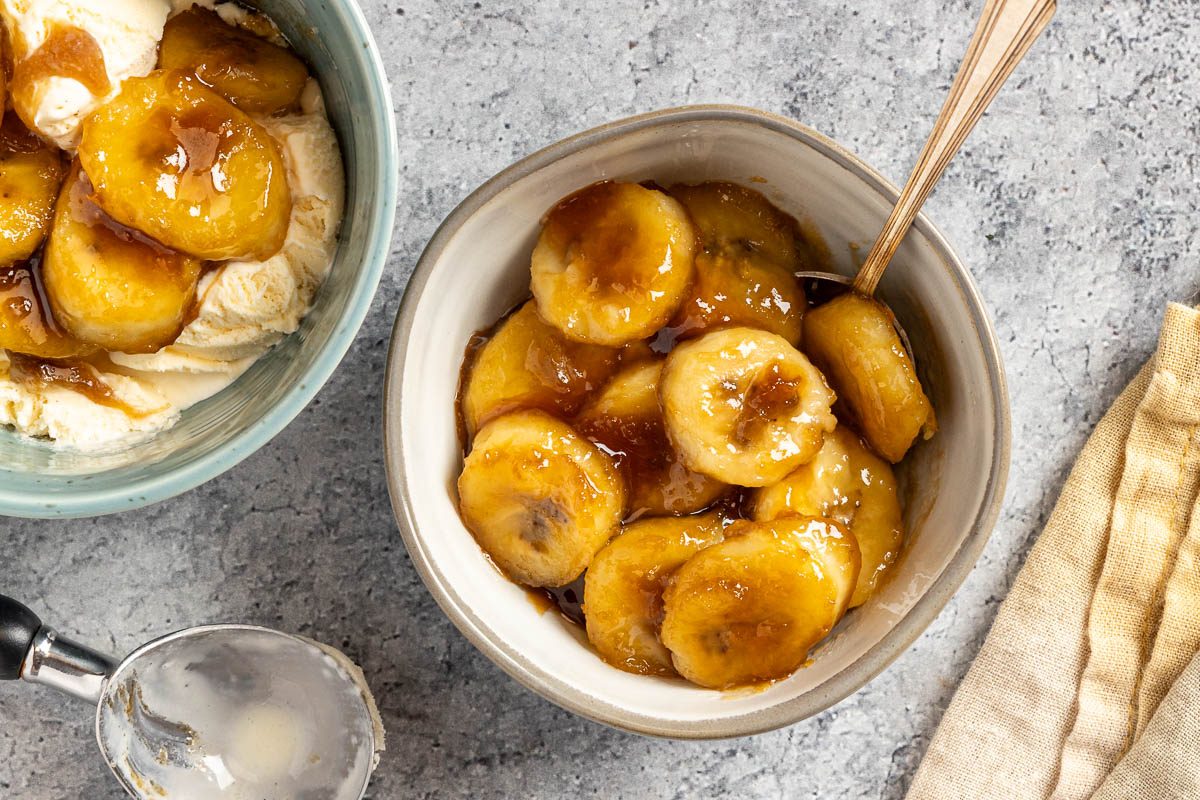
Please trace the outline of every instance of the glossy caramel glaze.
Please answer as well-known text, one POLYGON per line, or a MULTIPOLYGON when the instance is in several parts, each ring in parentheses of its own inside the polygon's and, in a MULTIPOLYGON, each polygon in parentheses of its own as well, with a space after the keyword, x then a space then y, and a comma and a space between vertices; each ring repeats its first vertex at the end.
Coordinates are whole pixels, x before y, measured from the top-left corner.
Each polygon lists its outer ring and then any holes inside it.
POLYGON ((528 301, 507 314, 490 330, 478 332, 470 338, 463 360, 456 399, 460 438, 465 453, 476 430, 491 419, 510 411, 527 408, 539 409, 565 418, 574 413, 587 395, 599 388, 622 362, 638 357, 641 351, 635 347, 613 348, 570 341, 540 318, 533 301, 528 301))
POLYGON ((626 526, 623 532, 598 553, 586 573, 584 591, 588 639, 607 662, 626 671, 642 674, 675 675, 670 654, 657 637, 664 615, 663 595, 677 569, 699 551, 723 539, 724 524, 719 513, 702 515, 650 518, 626 526))
POLYGON ((289 51, 244 28, 227 24, 213 11, 198 6, 171 17, 166 25, 161 43, 159 64, 162 68, 188 70, 235 105, 249 112, 264 114, 273 114, 296 108, 308 78, 308 72, 303 63, 289 51))
POLYGON ((13 71, 10 89, 13 107, 28 127, 34 128, 34 118, 47 79, 54 77, 68 78, 77 81, 98 97, 106 96, 112 88, 108 75, 102 50, 96 40, 86 31, 74 26, 59 25, 54 27, 44 42, 32 53, 17 59, 13 71))
POLYGON ((10 354, 10 377, 14 382, 31 386, 64 388, 85 396, 94 403, 119 410, 132 417, 144 416, 144 412, 134 408, 119 399, 94 366, 84 361, 75 359, 61 360, 40 359, 18 354, 10 354))
POLYGON ((66 358, 87 353, 95 349, 74 339, 56 323, 50 309, 41 278, 41 258, 39 254, 30 260, 6 267, 0 267, 0 348, 11 352, 46 358, 66 358))
POLYGON ((560 615, 569 622, 581 626, 586 625, 586 618, 583 609, 584 578, 581 576, 567 586, 542 588, 526 587, 530 600, 541 613, 551 610, 557 610, 560 615))
POLYGON ((800 322, 805 306, 804 293, 793 273, 813 268, 808 255, 811 249, 797 221, 768 202, 760 193, 728 182, 711 182, 694 185, 678 185, 668 191, 688 209, 699 235, 700 249, 696 256, 696 277, 689 296, 660 337, 680 340, 717 327, 745 325, 776 333, 795 345, 800 341, 800 322))
POLYGON ((97 201, 114 219, 144 232, 169 247, 202 259, 267 258, 277 253, 285 240, 292 207, 285 166, 277 144, 263 126, 185 72, 159 70, 145 77, 125 80, 120 94, 89 117, 83 124, 78 157, 94 184, 97 201))
POLYGON ((682 206, 667 194, 633 183, 598 182, 558 202, 547 214, 531 259, 531 287, 541 316, 570 339, 615 347, 651 336, 668 321, 684 297, 694 275, 695 229, 682 206))
POLYGON ((44 240, 49 228, 54 204, 66 169, 60 153, 31 133, 14 112, 4 114, 0 130, 0 266, 16 263, 33 256, 44 240))
POLYGON ((687 514, 704 509, 728 490, 725 484, 689 469, 681 460, 668 439, 657 393, 663 361, 655 359, 641 361, 622 369, 592 398, 575 419, 576 429, 611 456, 622 472, 630 491, 626 522, 646 515, 687 514))
POLYGON ((735 442, 745 445, 761 435, 763 428, 776 419, 791 416, 800 403, 799 397, 804 383, 794 377, 785 377, 779 363, 775 361, 751 385, 744 394, 739 415, 734 428, 733 437, 735 442))

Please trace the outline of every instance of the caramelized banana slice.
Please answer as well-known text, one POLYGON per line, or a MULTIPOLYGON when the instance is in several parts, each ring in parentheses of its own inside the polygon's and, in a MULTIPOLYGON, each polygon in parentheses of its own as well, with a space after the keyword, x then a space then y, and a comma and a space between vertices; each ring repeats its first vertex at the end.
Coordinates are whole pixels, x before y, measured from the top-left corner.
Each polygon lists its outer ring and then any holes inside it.
POLYGON ((689 296, 671 323, 670 333, 677 338, 688 338, 700 332, 722 326, 742 325, 774 332, 797 346, 801 337, 801 319, 805 304, 804 292, 793 274, 801 266, 796 246, 800 236, 796 221, 777 209, 759 193, 731 183, 712 182, 691 186, 674 186, 669 192, 684 204, 697 229, 702 250, 696 255, 696 277, 689 296))
POLYGON ((685 297, 694 272, 695 231, 681 204, 662 192, 627 183, 599 182, 564 199, 547 214, 532 256, 532 290, 542 317, 570 338, 585 342, 615 346, 648 337, 668 322, 685 297))
POLYGON ((668 440, 658 399, 658 389, 663 363, 660 359, 637 363, 622 369, 586 404, 575 421, 576 428, 585 436, 613 455, 625 476, 630 496, 630 515, 688 514, 707 507, 728 490, 726 485, 705 475, 691 470, 683 463, 668 440))
POLYGON ((618 470, 607 455, 578 435, 571 427, 538 410, 512 412, 491 421, 479 431, 458 481, 461 515, 485 552, 513 580, 530 586, 555 587, 569 583, 587 568, 593 557, 618 530, 625 502, 625 489, 618 470))
POLYGON ((623 670, 640 674, 675 675, 670 653, 657 638, 663 612, 662 592, 673 572, 699 550, 721 541, 723 528, 719 515, 708 514, 701 516, 644 519, 627 526, 622 533, 597 554, 585 575, 584 608, 588 638, 604 660, 623 670))
POLYGON ((4 19, 0 16, 0 109, 5 108, 8 104, 10 78, 12 65, 11 47, 9 33, 4 19))
POLYGON ((900 462, 919 434, 928 440, 936 431, 936 421, 933 409, 917 377, 911 361, 894 327, 890 313, 881 303, 851 291, 809 311, 804 318, 804 335, 807 353, 826 374, 859 429, 874 450, 892 463, 900 462))
POLYGON ((713 332, 678 346, 668 357, 662 375, 660 398, 669 437, 690 468, 731 484, 754 487, 774 483, 817 454, 826 432, 832 431, 837 423, 830 410, 835 398, 820 373, 805 356, 777 335, 748 328, 731 328, 713 332))
POLYGON ((153 352, 173 342, 185 324, 185 317, 193 305, 203 262, 164 247, 143 234, 116 223, 91 201, 91 185, 76 161, 56 203, 53 228, 43 259, 43 276, 47 295, 57 322, 77 339, 109 350, 132 353, 153 352))
POLYGON ((753 518, 762 521, 793 515, 828 517, 845 525, 855 537, 862 555, 862 567, 850 605, 854 607, 862 604, 870 597, 882 576, 895 560, 904 536, 903 518, 894 475, 889 464, 870 451, 852 430, 840 424, 825 440, 824 445, 813 460, 799 467, 777 484, 757 490, 753 499, 753 518))
POLYGON ((778 209, 759 192, 728 182, 709 182, 696 185, 675 185, 668 192, 683 204, 697 227, 703 249, 707 252, 735 257, 748 254, 757 254, 791 274, 800 268, 797 244, 799 237, 799 228, 795 220, 778 209))
POLYGON ((246 30, 226 23, 213 11, 198 6, 173 16, 165 25, 159 56, 159 67, 191 72, 231 102, 249 113, 272 114, 295 107, 308 79, 308 72, 303 62, 287 49, 276 45, 246 30))
POLYGON ((500 325, 499 329, 478 349, 470 363, 461 394, 461 409, 468 439, 489 419, 519 408, 537 408, 565 416, 574 412, 584 397, 603 383, 616 367, 620 353, 615 349, 570 341, 538 316, 535 303, 529 301, 500 325))
POLYGON ((737 256, 704 252, 696 256, 696 277, 690 295, 671 322, 666 332, 678 339, 690 338, 705 331, 724 326, 747 326, 777 334, 794 346, 800 343, 805 296, 798 282, 791 273, 765 258, 750 254, 737 256))
POLYGON ((97 202, 113 218, 171 247, 199 258, 215 260, 242 258, 262 261, 278 251, 286 238, 292 205, 284 164, 275 141, 263 127, 193 77, 180 72, 159 71, 125 81, 121 93, 83 122, 79 155, 83 168, 94 184, 97 202))
POLYGON ((805 663, 810 649, 830 632, 845 610, 857 577, 860 559, 853 537, 833 520, 795 517, 768 522, 738 522, 726 529, 724 542, 700 551, 677 570, 664 594, 664 615, 660 634, 662 643, 672 652, 675 669, 687 679, 702 686, 719 689, 785 677, 805 663))
POLYGON ((0 268, 0 349, 46 359, 66 359, 91 353, 96 349, 73 338, 56 323, 46 302, 38 271, 37 260, 0 268))
POLYGON ((5 113, 0 129, 0 266, 7 265, 29 258, 41 244, 48 230, 56 196, 63 177, 64 167, 58 152, 45 144, 25 128, 14 112, 5 113))

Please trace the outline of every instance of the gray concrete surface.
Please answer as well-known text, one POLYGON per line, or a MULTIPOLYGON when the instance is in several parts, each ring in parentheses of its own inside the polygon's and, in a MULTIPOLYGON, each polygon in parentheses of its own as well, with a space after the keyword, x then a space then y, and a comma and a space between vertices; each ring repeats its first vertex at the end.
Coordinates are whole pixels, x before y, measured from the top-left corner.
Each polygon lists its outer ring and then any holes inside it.
MULTIPOLYGON (((395 530, 386 494, 379 443, 381 379, 389 330, 408 274, 436 225, 468 191, 511 161, 569 133, 632 113, 687 103, 727 100, 790 115, 834 136, 898 182, 903 180, 942 100, 982 0, 791 0, 787 2, 593 2, 363 0, 391 73, 401 145, 402 194, 391 261, 370 318, 343 366, 314 403, 280 437, 230 473, 187 495, 139 512, 80 522, 0 521, 0 589, 24 599, 68 632, 122 653, 154 635, 195 623, 233 618, 297 631, 337 644, 362 663, 380 698, 391 739, 370 798, 747 797, 900 798, 1089 429, 1152 348, 1164 302, 1191 297, 1197 288, 1200 43, 1200 12, 1192 0, 1120 0, 1067 3, 949 171, 928 209, 974 272, 997 323, 1011 382, 1014 417, 1014 462, 1004 514, 976 570, 940 617, 910 650, 869 686, 815 719, 757 738, 714 743, 676 743, 639 738, 575 718, 519 687, 473 649, 445 619, 420 583, 395 530)), ((0 686, 0 798, 7 800, 107 800, 119 796, 93 749, 87 710, 31 686, 0 686)))

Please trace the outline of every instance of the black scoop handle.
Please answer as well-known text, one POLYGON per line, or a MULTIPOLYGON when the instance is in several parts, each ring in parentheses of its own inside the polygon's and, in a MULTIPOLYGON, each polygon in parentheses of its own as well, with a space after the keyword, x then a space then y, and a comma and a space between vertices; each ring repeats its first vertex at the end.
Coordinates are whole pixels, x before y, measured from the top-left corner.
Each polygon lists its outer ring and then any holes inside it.
POLYGON ((20 678, 24 661, 42 624, 38 616, 28 608, 14 599, 0 594, 0 680, 16 680, 20 678))

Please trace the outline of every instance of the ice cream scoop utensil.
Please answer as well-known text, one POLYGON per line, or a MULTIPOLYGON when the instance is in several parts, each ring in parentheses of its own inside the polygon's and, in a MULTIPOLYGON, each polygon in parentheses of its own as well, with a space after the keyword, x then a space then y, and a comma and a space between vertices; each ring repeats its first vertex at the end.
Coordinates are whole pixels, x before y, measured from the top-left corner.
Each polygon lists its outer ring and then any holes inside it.
POLYGON ((197 797, 230 800, 321 797, 325 800, 358 800, 366 791, 378 744, 372 700, 341 655, 307 639, 256 626, 214 625, 187 629, 149 642, 119 662, 57 634, 21 603, 0 594, 0 679, 40 683, 96 705, 96 736, 101 752, 119 782, 134 798, 197 797))

